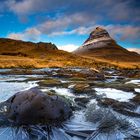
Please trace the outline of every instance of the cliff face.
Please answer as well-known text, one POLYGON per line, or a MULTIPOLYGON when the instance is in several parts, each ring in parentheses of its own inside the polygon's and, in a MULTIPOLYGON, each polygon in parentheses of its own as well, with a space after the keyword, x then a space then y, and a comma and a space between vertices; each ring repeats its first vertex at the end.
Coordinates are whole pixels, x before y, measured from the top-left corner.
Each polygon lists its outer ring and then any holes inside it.
POLYGON ((83 45, 73 52, 74 54, 83 55, 81 56, 96 57, 110 60, 121 61, 140 61, 140 55, 136 53, 132 52, 129 51, 125 49, 119 45, 118 45, 116 41, 110 37, 109 33, 104 29, 100 27, 97 27, 95 30, 90 33, 89 37, 83 44, 83 45))
POLYGON ((17 56, 32 56, 36 55, 34 56, 38 55, 42 53, 48 53, 46 52, 51 51, 58 50, 56 46, 54 44, 50 43, 45 43, 41 42, 37 43, 27 42, 16 40, 8 39, 4 38, 0 38, 0 55, 4 55, 17 56))

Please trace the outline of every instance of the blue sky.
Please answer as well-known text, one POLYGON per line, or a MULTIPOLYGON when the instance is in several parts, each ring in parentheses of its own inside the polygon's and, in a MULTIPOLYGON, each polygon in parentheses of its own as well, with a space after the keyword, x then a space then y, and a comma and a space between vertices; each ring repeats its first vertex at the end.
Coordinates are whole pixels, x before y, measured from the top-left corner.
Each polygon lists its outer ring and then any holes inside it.
POLYGON ((1 23, 0 30, 1 32, 0 37, 6 37, 14 39, 37 42, 42 41, 47 42, 51 42, 57 45, 61 49, 71 51, 75 49, 83 43, 87 38, 92 30, 97 26, 101 26, 108 30, 111 36, 121 45, 126 48, 133 50, 139 51, 140 47, 140 25, 139 27, 140 19, 140 0, 70 0, 72 1, 64 0, 0 0, 0 25, 1 23))

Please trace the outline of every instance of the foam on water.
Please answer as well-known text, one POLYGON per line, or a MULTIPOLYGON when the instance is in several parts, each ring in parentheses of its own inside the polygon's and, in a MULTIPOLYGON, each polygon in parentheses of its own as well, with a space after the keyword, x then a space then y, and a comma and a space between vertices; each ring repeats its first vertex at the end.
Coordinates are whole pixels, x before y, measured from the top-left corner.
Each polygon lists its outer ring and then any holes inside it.
POLYGON ((135 88, 135 91, 140 93, 140 88, 135 88))
POLYGON ((127 84, 129 83, 136 84, 140 84, 140 79, 136 80, 132 80, 125 83, 127 84))
POLYGON ((18 92, 29 89, 33 87, 37 86, 36 82, 26 82, 28 83, 23 82, 17 83, 19 82, 0 82, 0 102, 1 102, 6 100, 17 92, 18 92))
POLYGON ((97 96, 98 95, 103 95, 103 97, 105 97, 113 99, 124 102, 128 102, 130 98, 131 100, 135 95, 131 92, 125 92, 120 90, 109 88, 95 88, 97 96))

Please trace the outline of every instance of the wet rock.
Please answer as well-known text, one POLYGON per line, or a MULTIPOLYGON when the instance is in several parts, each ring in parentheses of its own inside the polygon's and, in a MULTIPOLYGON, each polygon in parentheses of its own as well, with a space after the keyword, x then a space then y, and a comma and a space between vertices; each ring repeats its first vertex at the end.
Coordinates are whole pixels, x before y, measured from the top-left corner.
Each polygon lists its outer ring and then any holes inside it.
POLYGON ((138 69, 133 69, 135 70, 129 69, 131 70, 127 69, 129 70, 120 70, 119 73, 120 76, 123 76, 131 78, 139 78, 140 76, 140 70, 138 69))
POLYGON ((74 77, 73 77, 68 80, 76 82, 81 82, 84 81, 82 82, 86 81, 86 78, 74 77))
MULTIPOLYGON (((71 70, 72 69, 68 69, 64 68, 66 69, 59 69, 55 75, 55 77, 63 78, 67 78, 78 77, 85 77, 85 75, 80 72, 71 70)), ((52 72, 53 72, 53 71, 52 70, 52 72)))
POLYGON ((59 124, 70 117, 72 111, 70 107, 63 99, 64 98, 54 95, 49 95, 45 94, 36 88, 32 88, 32 89, 25 91, 17 93, 6 101, 5 102, 7 105, 7 109, 6 116, 11 123, 18 125, 24 125, 41 123, 46 124, 59 124))
POLYGON ((48 78, 48 79, 43 80, 37 83, 41 86, 48 86, 49 87, 58 86, 62 85, 61 81, 60 81, 57 79, 48 78))
POLYGON ((130 100, 133 102, 138 105, 140 105, 140 93, 137 93, 135 97, 132 99, 130 100))
POLYGON ((103 73, 99 71, 98 70, 98 73, 96 69, 81 69, 80 71, 76 71, 68 69, 59 69, 56 74, 55 76, 61 78, 70 78, 70 80, 77 79, 78 81, 78 79, 80 80, 81 78, 82 81, 87 79, 90 80, 105 80, 104 74, 103 73))
POLYGON ((135 117, 140 117, 140 114, 135 112, 134 113, 134 109, 136 109, 136 105, 132 103, 126 102, 120 102, 113 99, 107 98, 103 98, 105 99, 98 99, 98 104, 103 106, 106 107, 110 107, 115 111, 120 113, 124 115, 135 117))
POLYGON ((84 104, 86 104, 91 100, 88 98, 83 97, 79 98, 75 98, 74 102, 75 101, 76 102, 80 102, 84 104))
POLYGON ((8 71, 0 72, 0 74, 5 75, 5 74, 8 75, 34 75, 32 74, 39 75, 44 75, 48 74, 44 71, 36 71, 33 69, 12 69, 8 71))
POLYGON ((116 100, 109 98, 106 98, 98 100, 99 102, 98 103, 104 106, 111 106, 112 108, 116 108, 120 109, 121 108, 125 108, 131 110, 135 109, 137 107, 133 104, 128 102, 120 102, 116 100))
POLYGON ((78 106, 86 108, 87 103, 91 100, 88 98, 82 97, 80 98, 75 98, 74 100, 78 106))
POLYGON ((137 88, 137 85, 131 83, 125 84, 126 83, 122 83, 119 81, 115 81, 113 82, 108 83, 102 82, 93 82, 92 86, 93 85, 95 87, 110 88, 111 88, 124 91, 129 92, 134 92, 135 91, 134 88, 137 88))
POLYGON ((92 90, 89 84, 85 83, 78 83, 74 84, 74 85, 70 87, 70 89, 72 92, 78 94, 76 93, 81 94, 87 94, 95 91, 93 90, 92 90))

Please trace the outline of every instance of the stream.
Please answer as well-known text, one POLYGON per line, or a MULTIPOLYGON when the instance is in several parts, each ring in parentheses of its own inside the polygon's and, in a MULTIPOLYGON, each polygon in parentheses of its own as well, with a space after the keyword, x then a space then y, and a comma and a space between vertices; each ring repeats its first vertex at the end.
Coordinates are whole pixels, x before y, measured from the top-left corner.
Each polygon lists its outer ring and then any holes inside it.
POLYGON ((58 95, 65 97, 71 104, 73 108, 73 114, 69 119, 62 123, 59 127, 39 125, 34 125, 15 127, 9 126, 1 124, 1 117, 0 120, 0 140, 65 140, 127 140, 134 140, 140 139, 140 78, 119 77, 116 71, 110 70, 106 71, 106 76, 103 80, 100 76, 96 77, 88 76, 86 75, 89 74, 88 69, 73 68, 65 70, 57 68, 53 69, 36 69, 30 70, 33 72, 26 72, 25 74, 21 72, 17 72, 12 73, 13 69, 0 69, 0 102, 3 102, 16 93, 22 91, 35 87, 38 87, 43 93, 52 92, 58 95), (45 84, 41 82, 45 80, 50 81, 51 78, 51 83, 45 84))

